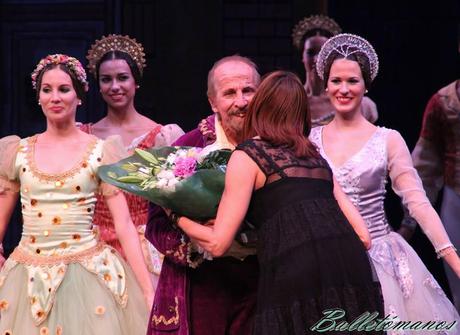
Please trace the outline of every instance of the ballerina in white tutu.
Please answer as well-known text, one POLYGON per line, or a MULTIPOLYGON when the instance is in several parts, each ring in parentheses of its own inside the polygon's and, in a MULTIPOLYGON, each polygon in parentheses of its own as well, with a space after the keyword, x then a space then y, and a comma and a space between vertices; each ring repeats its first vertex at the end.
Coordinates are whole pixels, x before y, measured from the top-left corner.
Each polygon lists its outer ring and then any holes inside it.
MULTIPOLYGON (((411 156, 403 139, 397 131, 372 125, 360 113, 361 100, 378 72, 378 62, 377 55, 370 43, 358 36, 349 34, 340 34, 327 41, 323 46, 318 56, 317 69, 318 73, 325 81, 329 97, 337 112, 333 120, 327 125, 312 129, 311 140, 316 143, 323 157, 327 160, 343 190, 358 209, 368 226, 372 239, 372 247, 369 252, 381 284, 385 306, 385 313, 401 320, 414 322, 445 321, 447 325, 452 325, 449 334, 459 334, 460 326, 456 325, 460 320, 458 313, 441 288, 414 251, 400 235, 393 232, 387 221, 384 210, 385 186, 388 174, 391 179, 393 189, 400 196, 413 217, 418 221, 435 248, 439 256, 444 258, 457 275, 460 276, 460 261, 455 249, 449 239, 438 216, 425 195, 421 181, 412 164, 411 156)), ((406 330, 402 334, 433 334, 437 332, 425 330, 406 330)))

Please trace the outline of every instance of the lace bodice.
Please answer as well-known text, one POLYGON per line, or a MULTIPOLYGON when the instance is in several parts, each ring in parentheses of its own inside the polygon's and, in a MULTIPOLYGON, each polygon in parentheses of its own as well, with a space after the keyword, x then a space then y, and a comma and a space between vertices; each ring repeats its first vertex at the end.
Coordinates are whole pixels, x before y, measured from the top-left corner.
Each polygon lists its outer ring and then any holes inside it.
POLYGON ((310 138, 318 147, 321 154, 328 162, 339 184, 352 202, 356 206, 367 225, 372 238, 386 235, 391 229, 387 221, 384 210, 385 188, 388 175, 391 180, 393 189, 402 199, 403 205, 407 207, 410 213, 417 221, 438 252, 452 245, 437 214, 430 204, 423 189, 421 181, 413 166, 410 154, 404 141, 400 134, 395 130, 379 127, 361 149, 340 166, 335 166, 330 160, 324 150, 322 137, 323 127, 318 127, 311 130, 310 138))
POLYGON ((283 178, 292 177, 303 177, 327 180, 332 182, 332 172, 329 167, 327 162, 321 157, 315 157, 299 158, 294 155, 292 151, 285 146, 277 146, 265 141, 256 139, 252 139, 240 144, 236 149, 245 151, 258 165, 267 178, 265 183, 269 184, 283 178))

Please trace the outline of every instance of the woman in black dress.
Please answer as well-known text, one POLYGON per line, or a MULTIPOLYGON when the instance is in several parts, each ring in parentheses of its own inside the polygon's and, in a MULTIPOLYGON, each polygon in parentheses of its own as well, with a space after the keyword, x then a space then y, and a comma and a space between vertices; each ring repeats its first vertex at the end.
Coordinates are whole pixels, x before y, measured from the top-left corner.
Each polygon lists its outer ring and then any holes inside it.
MULTIPOLYGON (((258 257, 260 264, 257 310, 253 334, 301 334, 322 332, 327 334, 354 333, 362 323, 349 324, 364 313, 383 312, 383 302, 379 285, 373 277, 372 270, 366 252, 370 245, 370 236, 360 215, 335 183, 329 166, 309 140, 310 120, 306 94, 298 77, 289 72, 277 71, 267 76, 261 84, 251 103, 245 122, 245 142, 239 145, 229 161, 224 192, 214 226, 204 226, 184 217, 176 218, 179 227, 213 256, 221 256, 229 247, 244 217, 258 228, 258 257)), ((380 333, 370 327, 365 334, 380 333)))

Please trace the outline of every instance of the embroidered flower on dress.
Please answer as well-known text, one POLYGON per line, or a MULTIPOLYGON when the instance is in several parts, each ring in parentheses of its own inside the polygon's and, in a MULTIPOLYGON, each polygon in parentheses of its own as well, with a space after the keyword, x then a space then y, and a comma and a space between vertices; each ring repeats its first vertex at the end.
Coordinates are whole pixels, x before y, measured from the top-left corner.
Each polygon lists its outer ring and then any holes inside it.
POLYGON ((9 305, 9 304, 7 300, 0 300, 0 310, 5 311, 8 309, 9 305))
POLYGON ((63 334, 63 330, 62 326, 58 325, 57 324, 56 331, 56 335, 61 335, 63 334))
POLYGON ((423 282, 423 285, 428 287, 434 290, 438 294, 441 296, 445 296, 445 294, 443 290, 439 285, 434 278, 430 276, 431 277, 427 277, 423 282))
POLYGON ((40 331, 39 334, 42 335, 49 335, 49 329, 46 327, 42 327, 41 329, 40 327, 40 331))
POLYGON ((52 224, 55 225, 60 225, 62 220, 59 216, 57 216, 52 219, 52 224))
POLYGON ((101 306, 97 306, 95 309, 95 314, 100 315, 106 314, 105 313, 105 307, 100 305, 101 306))

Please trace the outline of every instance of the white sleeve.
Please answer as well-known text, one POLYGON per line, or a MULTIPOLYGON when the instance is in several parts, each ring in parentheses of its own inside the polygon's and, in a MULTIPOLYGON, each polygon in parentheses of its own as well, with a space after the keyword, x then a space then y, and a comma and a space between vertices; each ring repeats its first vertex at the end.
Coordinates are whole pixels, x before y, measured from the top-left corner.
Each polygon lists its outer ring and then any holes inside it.
POLYGON ((400 134, 395 130, 391 130, 388 135, 387 141, 388 163, 389 174, 392 182, 392 188, 402 199, 403 205, 408 208, 410 214, 419 224, 424 232, 427 236, 438 253, 444 249, 453 246, 438 215, 430 203, 426 195, 420 178, 413 165, 410 153, 404 140, 400 134))

